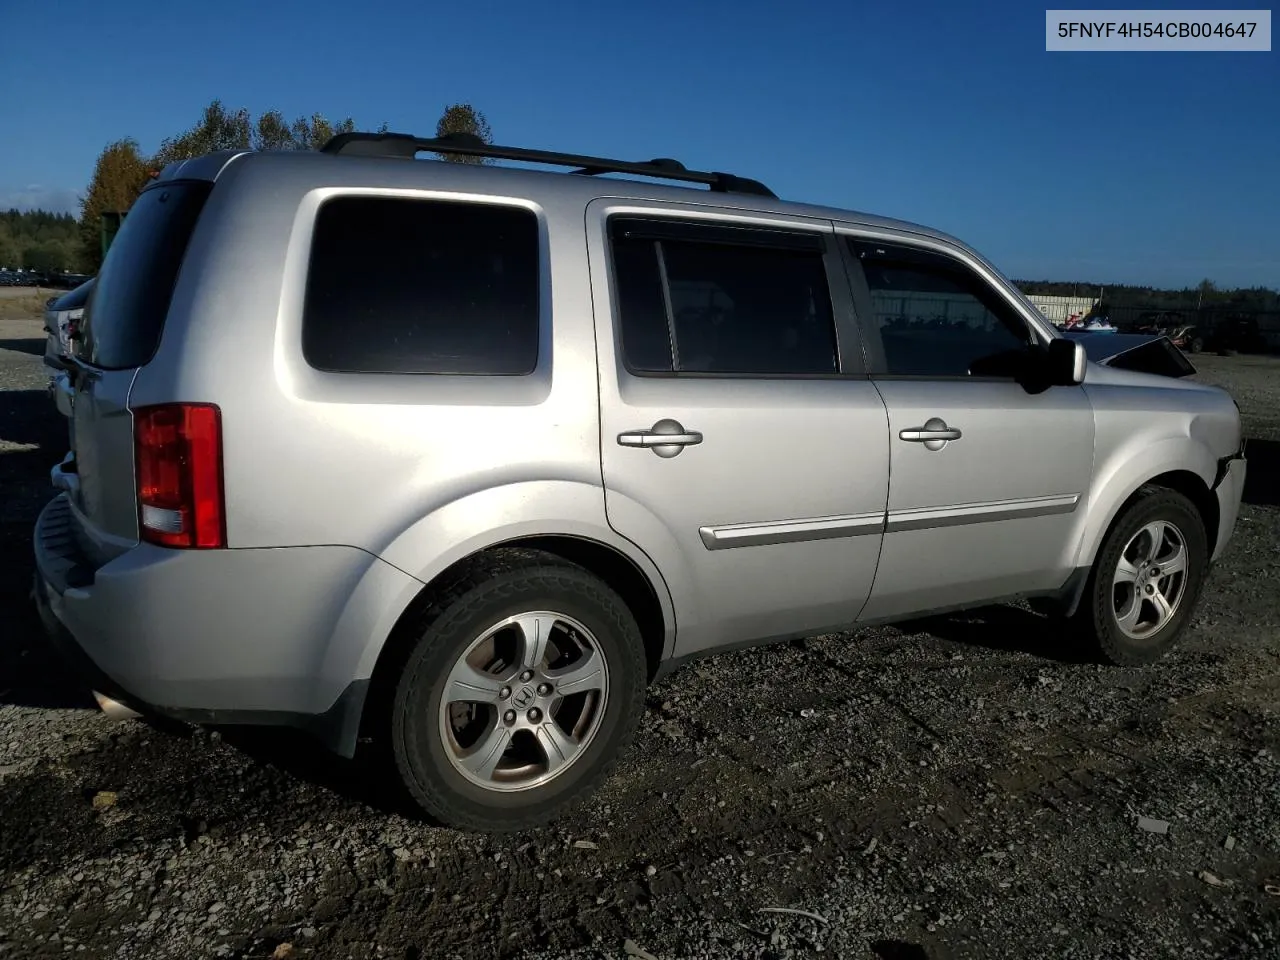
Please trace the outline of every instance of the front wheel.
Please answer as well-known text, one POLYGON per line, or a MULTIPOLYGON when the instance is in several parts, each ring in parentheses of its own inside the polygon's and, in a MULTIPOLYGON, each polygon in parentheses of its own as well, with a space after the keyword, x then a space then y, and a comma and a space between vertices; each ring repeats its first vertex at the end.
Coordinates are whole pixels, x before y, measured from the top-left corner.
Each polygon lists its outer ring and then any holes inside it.
POLYGON ((1082 633, 1095 644, 1100 655, 1113 664, 1131 666, 1155 662, 1172 647, 1189 622, 1207 571, 1209 554, 1203 520, 1193 503, 1183 494, 1167 488, 1145 487, 1117 520, 1100 549, 1074 621, 1082 633))
POLYGON ((541 552, 508 549, 481 563, 440 599, 407 661, 396 690, 391 717, 391 742, 397 767, 408 790, 424 811, 450 826, 489 832, 535 827, 557 817, 594 790, 607 775, 634 732, 642 712, 646 669, 644 646, 634 616, 613 590, 583 569, 541 552))

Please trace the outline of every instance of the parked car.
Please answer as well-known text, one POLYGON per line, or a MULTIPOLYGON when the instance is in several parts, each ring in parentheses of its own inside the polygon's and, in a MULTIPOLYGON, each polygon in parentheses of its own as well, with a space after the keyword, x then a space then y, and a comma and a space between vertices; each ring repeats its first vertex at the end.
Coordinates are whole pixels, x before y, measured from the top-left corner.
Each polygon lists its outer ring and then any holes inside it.
POLYGON ((73 345, 79 334, 79 326, 96 282, 91 278, 66 294, 46 300, 44 316, 44 327, 46 335, 45 363, 51 370, 48 388, 60 412, 67 416, 71 415, 72 392, 67 367, 73 352, 73 345))
POLYGON ((1185 352, 1192 353, 1200 353, 1204 348, 1204 338, 1198 327, 1188 324, 1177 324, 1167 327, 1147 327, 1141 332, 1167 337, 1176 346, 1185 352))
POLYGON ((1205 348, 1205 338, 1204 331, 1196 325, 1188 321, 1183 313, 1175 311, 1149 311, 1139 315, 1133 332, 1156 336, 1166 336, 1179 349, 1189 353, 1199 353, 1205 348))
POLYGON ((75 355, 72 450, 52 474, 59 491, 35 524, 35 601, 53 642, 81 667, 102 702, 197 722, 296 725, 347 757, 364 737, 385 744, 409 795, 443 823, 485 831, 543 824, 592 792, 611 771, 641 718, 645 686, 686 661, 718 650, 1028 597, 1053 610, 1104 659, 1129 666, 1156 661, 1186 629, 1208 571, 1232 538, 1246 470, 1239 412, 1228 393, 1201 383, 1088 360, 1085 345, 1060 335, 994 266, 957 238, 897 220, 779 200, 761 182, 664 160, 639 163, 486 145, 474 138, 347 133, 315 153, 222 152, 169 167, 141 193, 104 261, 75 355), (455 153, 569 168, 566 173, 412 159, 419 153, 455 153))
POLYGON ((1239 352, 1262 353, 1270 348, 1265 336, 1261 331, 1256 318, 1248 314, 1227 314, 1215 318, 1211 333, 1206 342, 1208 347, 1224 355, 1239 352))
POLYGON ((1188 322, 1183 313, 1176 311, 1146 311, 1138 315, 1134 332, 1152 334, 1163 334, 1164 331, 1184 325, 1188 322))
POLYGON ((1139 334, 1129 334, 1110 331, 1100 334, 1096 331, 1082 330, 1070 330, 1065 335, 1082 343, 1089 360, 1103 365, 1178 378, 1193 375, 1197 371, 1181 350, 1172 343, 1168 337, 1139 334))
POLYGON ((1191 325, 1180 325, 1165 332, 1172 343, 1180 349, 1193 354, 1200 353, 1204 348, 1204 339, 1198 327, 1191 325))

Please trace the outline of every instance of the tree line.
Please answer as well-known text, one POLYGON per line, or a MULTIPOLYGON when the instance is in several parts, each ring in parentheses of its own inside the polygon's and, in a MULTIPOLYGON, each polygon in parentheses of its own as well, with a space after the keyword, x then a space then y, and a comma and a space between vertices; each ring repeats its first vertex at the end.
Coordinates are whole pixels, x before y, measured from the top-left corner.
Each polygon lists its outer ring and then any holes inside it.
POLYGON ((62 270, 78 264, 80 260, 78 225, 75 217, 70 214, 57 214, 40 210, 24 212, 15 209, 0 213, 0 267, 30 269, 45 272, 62 270))
POLYGON ((1018 280, 1013 282, 1026 295, 1102 297, 1101 311, 1130 308, 1184 310, 1193 308, 1222 309, 1243 312, 1267 312, 1280 310, 1280 292, 1263 286, 1244 288, 1220 288, 1212 280, 1204 279, 1196 286, 1180 288, 1160 288, 1139 285, 1066 282, 1042 280, 1018 280))
MULTIPOLYGON (((90 181, 82 198, 78 229, 78 264, 88 272, 96 272, 101 263, 101 235, 103 214, 126 213, 146 184, 167 164, 221 150, 319 150, 332 136, 356 130, 355 122, 350 116, 334 123, 318 113, 288 121, 280 111, 269 110, 254 118, 247 109, 230 110, 218 99, 205 106, 202 116, 189 130, 163 140, 154 154, 144 154, 136 140, 128 137, 109 143, 99 155, 90 181)), ((446 106, 436 125, 437 136, 455 132, 470 132, 491 144, 491 130, 485 116, 468 102, 446 106)), ((441 159, 456 162, 482 162, 477 158, 441 154, 441 159)), ((379 133, 388 131, 386 122, 376 128, 379 133)))

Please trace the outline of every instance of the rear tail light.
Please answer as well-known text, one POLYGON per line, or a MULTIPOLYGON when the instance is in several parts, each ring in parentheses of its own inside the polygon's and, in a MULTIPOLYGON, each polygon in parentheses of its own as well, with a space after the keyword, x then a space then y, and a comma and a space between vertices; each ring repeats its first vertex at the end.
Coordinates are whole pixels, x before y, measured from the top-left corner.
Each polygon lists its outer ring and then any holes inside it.
POLYGON ((218 406, 208 404, 167 404, 140 408, 134 411, 134 437, 141 540, 158 545, 182 548, 222 548, 226 546, 222 467, 221 425, 218 406))

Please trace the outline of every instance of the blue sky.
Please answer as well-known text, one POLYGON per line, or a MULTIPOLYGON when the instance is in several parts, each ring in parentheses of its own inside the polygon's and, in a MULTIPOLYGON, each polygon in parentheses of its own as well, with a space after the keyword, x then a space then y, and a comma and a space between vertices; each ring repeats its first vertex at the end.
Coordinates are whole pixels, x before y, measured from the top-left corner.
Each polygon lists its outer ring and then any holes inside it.
POLYGON ((1045 6, 1025 3, 700 2, 631 4, 506 2, 436 4, 414 0, 224 2, 183 6, 116 0, 5 0, 0 15, 0 207, 38 203, 72 209, 104 144, 131 135, 148 151, 194 122, 215 96, 231 107, 356 118, 357 124, 428 135, 446 103, 469 100, 487 115, 497 142, 639 159, 660 155, 762 179, 782 196, 916 220, 962 236, 1014 277, 1189 285, 1207 276, 1221 285, 1280 285, 1280 53, 1045 53, 1045 6))

